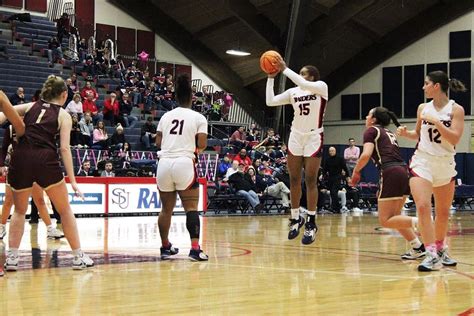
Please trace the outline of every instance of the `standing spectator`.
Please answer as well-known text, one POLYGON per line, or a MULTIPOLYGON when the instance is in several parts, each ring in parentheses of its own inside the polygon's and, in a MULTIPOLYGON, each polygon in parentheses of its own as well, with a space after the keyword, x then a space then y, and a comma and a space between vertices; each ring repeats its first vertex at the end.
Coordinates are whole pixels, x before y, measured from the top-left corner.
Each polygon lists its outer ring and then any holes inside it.
POLYGON ((104 169, 101 173, 101 177, 115 177, 115 173, 113 171, 113 165, 111 161, 107 161, 105 165, 105 171, 104 169))
POLYGON ((96 125, 96 127, 93 132, 93 143, 92 148, 95 149, 104 150, 102 149, 107 149, 107 143, 108 137, 107 133, 105 129, 105 126, 103 121, 98 121, 96 125))
POLYGON ((74 90, 71 88, 72 82, 73 81, 69 78, 65 80, 67 88, 68 96, 65 103, 63 107, 68 105, 73 99, 75 93, 74 90))
POLYGON ((72 126, 70 140, 70 145, 73 146, 78 146, 82 147, 82 135, 79 123, 77 114, 72 114, 72 126))
POLYGON ((134 128, 135 126, 138 122, 138 118, 135 116, 131 115, 131 110, 132 112, 133 106, 131 102, 130 103, 130 98, 128 93, 124 93, 120 102, 119 109, 119 116, 124 124, 125 127, 134 128))
POLYGON ((25 103, 25 99, 24 88, 22 87, 18 87, 16 93, 9 97, 10 102, 12 105, 16 105, 25 103))
POLYGON ((248 200, 248 201, 257 213, 263 208, 263 204, 261 204, 258 196, 256 192, 256 185, 252 181, 250 175, 244 172, 244 168, 245 168, 244 164, 239 164, 238 171, 230 175, 228 182, 231 184, 236 191, 236 195, 241 196, 248 200))
POLYGON ((87 99, 88 93, 92 93, 92 100, 95 102, 99 97, 98 93, 97 92, 92 86, 91 82, 90 81, 86 81, 85 87, 81 90, 81 95, 83 99, 87 99))
POLYGON ((155 144, 157 126, 153 123, 153 117, 149 116, 146 121, 141 130, 141 141, 147 151, 151 149, 151 144, 155 144))
POLYGON ((93 176, 94 171, 91 167, 91 162, 88 160, 84 160, 86 161, 83 161, 81 169, 78 173, 77 175, 80 176, 93 176))
POLYGON ((238 150, 242 149, 245 146, 246 142, 245 132, 245 127, 241 126, 232 134, 229 140, 229 143, 234 146, 238 150))
POLYGON ((60 44, 62 43, 62 38, 63 40, 64 35, 69 36, 70 32, 71 24, 70 26, 70 21, 69 17, 67 13, 63 13, 61 17, 60 18, 56 20, 57 26, 56 24, 57 30, 57 38, 60 44))
POLYGON ((111 92, 109 96, 104 102, 103 115, 104 119, 110 121, 112 126, 114 126, 117 121, 118 123, 119 117, 119 102, 115 93, 116 92, 111 92))
POLYGON ((344 157, 346 164, 347 168, 349 172, 348 176, 351 177, 354 168, 360 155, 360 149, 356 146, 355 145, 355 141, 353 138, 349 138, 349 147, 344 150, 344 157))
POLYGON ((48 49, 47 51, 49 66, 52 67, 54 63, 58 60, 62 61, 63 57, 63 54, 61 46, 59 41, 58 38, 53 36, 48 41, 48 49))
POLYGON ((82 118, 83 110, 83 105, 81 101, 82 100, 80 94, 76 93, 74 95, 72 99, 67 105, 65 110, 71 115, 77 115, 78 119, 80 119, 82 118))
POLYGON ((332 211, 336 213, 340 213, 340 206, 338 194, 339 190, 341 186, 341 180, 343 176, 343 170, 347 176, 348 172, 347 167, 343 158, 336 156, 336 151, 335 147, 329 147, 329 156, 324 163, 323 170, 324 174, 327 178, 328 182, 328 186, 330 191, 332 203, 332 211))
POLYGON ((102 112, 99 111, 94 100, 92 99, 94 98, 93 93, 89 91, 87 95, 87 97, 83 102, 83 112, 90 112, 93 122, 96 123, 103 120, 103 116, 102 112))
POLYGON ((82 137, 82 145, 86 147, 86 148, 92 145, 92 136, 94 128, 93 126, 91 114, 90 112, 85 112, 83 118, 80 120, 79 125, 81 131, 82 137))

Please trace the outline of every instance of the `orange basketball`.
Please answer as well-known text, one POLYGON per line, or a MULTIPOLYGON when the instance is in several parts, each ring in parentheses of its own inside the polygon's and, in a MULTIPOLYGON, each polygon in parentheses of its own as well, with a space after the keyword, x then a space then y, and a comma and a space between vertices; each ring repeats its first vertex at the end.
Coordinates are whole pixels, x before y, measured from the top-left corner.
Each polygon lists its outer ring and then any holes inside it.
POLYGON ((263 53, 260 58, 260 66, 263 71, 268 74, 273 74, 279 71, 279 68, 274 65, 272 65, 276 62, 276 58, 281 56, 278 52, 273 50, 270 50, 263 53))

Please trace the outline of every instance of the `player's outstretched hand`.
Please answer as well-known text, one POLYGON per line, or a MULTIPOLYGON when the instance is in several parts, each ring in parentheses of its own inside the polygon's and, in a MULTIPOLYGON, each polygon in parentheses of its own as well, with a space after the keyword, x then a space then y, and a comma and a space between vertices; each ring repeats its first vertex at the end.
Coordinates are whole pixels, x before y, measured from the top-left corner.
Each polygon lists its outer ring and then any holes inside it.
POLYGON ((83 201, 84 200, 84 196, 82 192, 80 190, 76 182, 71 182, 71 186, 74 192, 76 197, 80 197, 83 201))
POLYGON ((399 126, 397 129, 397 136, 407 137, 406 136, 408 135, 408 131, 406 126, 399 126))

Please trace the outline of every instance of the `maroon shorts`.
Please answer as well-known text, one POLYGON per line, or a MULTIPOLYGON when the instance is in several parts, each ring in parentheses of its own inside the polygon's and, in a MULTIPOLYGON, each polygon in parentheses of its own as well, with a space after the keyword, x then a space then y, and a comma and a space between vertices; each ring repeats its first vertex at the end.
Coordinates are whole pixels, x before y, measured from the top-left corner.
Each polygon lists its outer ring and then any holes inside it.
POLYGON ((403 165, 395 165, 389 167, 382 170, 382 175, 380 181, 380 189, 378 195, 378 199, 391 199, 402 198, 403 196, 410 195, 409 180, 409 172, 407 166, 403 165))
POLYGON ((17 190, 30 189, 35 181, 42 188, 46 189, 50 186, 58 183, 63 180, 63 173, 58 158, 57 152, 51 149, 39 147, 17 147, 13 153, 7 180, 12 189, 17 190))

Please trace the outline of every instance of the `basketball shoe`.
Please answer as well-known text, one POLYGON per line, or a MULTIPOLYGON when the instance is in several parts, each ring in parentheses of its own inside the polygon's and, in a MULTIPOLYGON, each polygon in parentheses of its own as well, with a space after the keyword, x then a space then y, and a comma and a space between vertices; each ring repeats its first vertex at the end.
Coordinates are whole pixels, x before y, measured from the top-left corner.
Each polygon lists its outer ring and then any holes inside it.
POLYGON ((428 272, 431 271, 436 271, 441 269, 442 267, 441 259, 439 258, 437 254, 433 254, 427 250, 425 258, 420 264, 418 267, 418 271, 428 272))
POLYGON ((6 258, 4 266, 7 271, 17 271, 18 269, 19 257, 14 255, 10 253, 11 254, 8 254, 7 258, 6 258))
POLYGON ((307 222, 305 225, 304 236, 303 234, 302 242, 303 244, 308 245, 314 242, 315 241, 316 233, 318 229, 316 224, 315 223, 307 222))
POLYGON ((305 218, 300 215, 299 219, 298 220, 290 218, 289 223, 289 227, 290 229, 288 235, 288 239, 291 240, 295 238, 299 235, 299 231, 301 228, 305 223, 305 218))
POLYGON ((6 235, 6 225, 2 224, 0 224, 0 240, 2 240, 6 235))
POLYGON ((207 261, 208 259, 208 255, 207 255, 200 249, 191 249, 188 256, 191 261, 207 261))
POLYGON ((48 227, 47 232, 47 238, 52 239, 59 239, 64 237, 64 234, 59 230, 55 227, 48 227))
POLYGON ((413 248, 409 250, 409 251, 402 255, 401 254, 401 259, 404 260, 414 260, 422 258, 426 255, 426 251, 424 246, 423 244, 418 248, 413 248))
POLYGON ((74 257, 72 267, 75 270, 79 270, 86 269, 86 268, 94 266, 94 262, 93 261, 89 256, 82 252, 80 254, 74 257))
POLYGON ((170 243, 168 248, 166 248, 160 247, 160 256, 161 260, 167 260, 170 256, 178 254, 179 250, 179 249, 175 247, 170 243))
POLYGON ((3 277, 4 275, 3 267, 2 269, 0 266, 0 277, 3 277))
POLYGON ((441 261, 441 263, 445 266, 455 266, 457 265, 457 261, 456 261, 449 256, 448 251, 448 247, 446 246, 442 248, 444 249, 438 251, 438 256, 440 257, 441 261))

